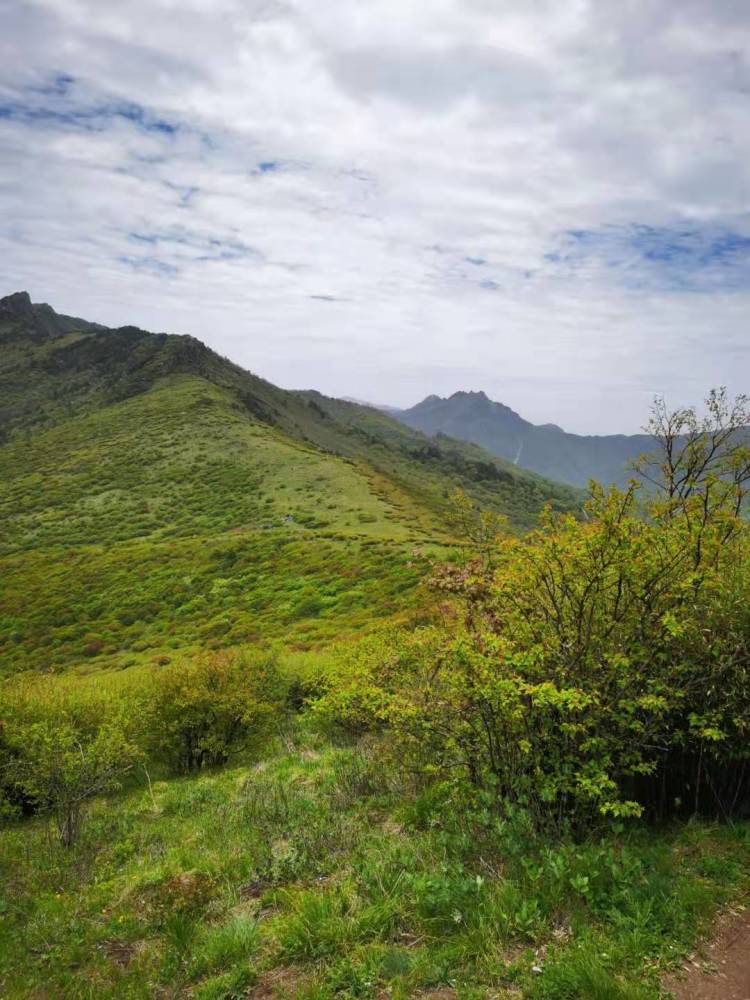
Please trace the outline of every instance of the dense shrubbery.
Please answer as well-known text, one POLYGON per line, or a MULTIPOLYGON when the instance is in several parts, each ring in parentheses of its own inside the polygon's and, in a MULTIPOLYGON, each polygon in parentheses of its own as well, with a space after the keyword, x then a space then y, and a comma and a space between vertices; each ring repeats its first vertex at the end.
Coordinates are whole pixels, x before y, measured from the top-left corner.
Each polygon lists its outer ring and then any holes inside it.
POLYGON ((90 684, 73 681, 63 685, 54 678, 36 678, 6 691, 0 729, 0 817, 12 818, 23 812, 43 812, 53 817, 61 842, 68 846, 78 839, 87 802, 95 796, 115 791, 134 770, 146 777, 149 763, 169 773, 182 773, 226 762, 235 751, 259 751, 268 741, 284 712, 287 689, 273 657, 239 653, 208 655, 155 670, 134 684, 102 684, 95 691, 90 684))
POLYGON ((225 763, 234 751, 251 749, 258 750, 267 740, 279 718, 285 695, 283 683, 274 656, 224 653, 201 657, 189 664, 182 663, 172 664, 153 674, 145 690, 146 746, 154 757, 164 760, 173 772, 186 773, 197 768, 225 763))
POLYGON ((516 993, 541 1000, 647 1000, 661 995, 662 970, 688 952, 717 906, 748 891, 749 825, 686 824, 657 833, 640 826, 605 837, 549 838, 549 827, 589 830, 599 817, 703 812, 728 816, 746 807, 747 642, 750 624, 750 538, 740 514, 750 459, 719 396, 713 427, 691 427, 689 411, 664 435, 665 455, 655 493, 594 491, 584 521, 548 515, 536 533, 522 540, 500 536, 498 520, 460 499, 455 517, 472 539, 474 559, 433 572, 443 622, 409 632, 395 628, 343 654, 340 670, 329 676, 330 660, 284 659, 239 651, 108 675, 20 678, 3 687, 0 711, 0 814, 37 811, 50 816, 60 835, 57 844, 42 823, 14 824, 0 835, 4 882, 0 908, 0 993, 21 996, 44 990, 60 995, 151 996, 162 991, 212 998, 287 990, 308 997, 442 995, 442 986, 467 997, 516 993), (316 717, 359 737, 351 747, 323 739, 316 717), (283 722, 283 750, 249 767, 283 722), (287 714, 313 697, 318 707, 287 726, 287 714), (249 749, 238 770, 206 770, 249 749), (114 801, 89 802, 127 782, 134 785, 114 801), (189 772, 181 781, 150 780, 189 772))
POLYGON ((468 793, 479 792, 528 809, 539 823, 587 825, 595 815, 662 817, 677 813, 735 814, 750 807, 748 728, 750 724, 750 536, 741 513, 750 461, 739 427, 748 422, 743 400, 733 410, 720 393, 709 400, 710 417, 700 425, 691 410, 672 415, 657 409, 654 430, 662 445, 661 459, 641 469, 658 487, 643 497, 635 482, 627 492, 594 490, 583 520, 547 515, 539 530, 521 540, 499 536, 489 544, 486 519, 478 523, 482 556, 473 562, 436 572, 435 586, 460 598, 465 615, 445 627, 371 645, 369 654, 351 665, 318 707, 326 715, 358 730, 387 726, 397 756, 416 771, 454 781, 468 793))
MULTIPOLYGON (((496 517, 476 512, 465 498, 457 502, 456 519, 473 539, 475 559, 434 571, 434 588, 448 597, 445 623, 404 634, 394 630, 359 649, 318 704, 318 714, 357 733, 385 730, 384 751, 423 781, 450 781, 467 796, 527 810, 538 824, 585 826, 596 817, 667 816, 698 813, 727 816, 750 809, 748 646, 750 634, 750 535, 743 511, 750 461, 744 428, 750 421, 743 399, 733 409, 721 392, 709 398, 709 417, 701 424, 692 411, 655 410, 653 431, 662 448, 660 457, 639 469, 651 488, 606 491, 594 485, 583 519, 547 512, 538 530, 521 539, 502 534, 496 517)), ((114 788, 141 758, 177 774, 226 762, 234 752, 261 749, 297 692, 282 681, 273 657, 242 654, 209 654, 152 671, 145 682, 106 696, 40 685, 36 698, 17 699, 0 734, 6 807, 46 809, 55 814, 63 841, 75 839, 86 799, 114 788)))
POLYGON ((0 749, 0 796, 4 801, 3 812, 11 816, 19 811, 48 812, 54 820, 61 843, 68 847, 78 838, 86 803, 95 796, 115 790, 143 756, 137 737, 136 724, 137 715, 126 702, 92 690, 56 686, 43 679, 21 687, 3 705, 2 745, 0 749))

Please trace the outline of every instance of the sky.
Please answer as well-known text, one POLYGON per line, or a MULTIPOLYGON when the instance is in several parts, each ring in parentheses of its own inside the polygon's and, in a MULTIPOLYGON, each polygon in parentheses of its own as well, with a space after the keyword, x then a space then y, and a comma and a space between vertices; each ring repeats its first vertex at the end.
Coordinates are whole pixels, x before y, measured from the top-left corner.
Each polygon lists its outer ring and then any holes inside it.
POLYGON ((675 405, 698 403, 712 385, 739 392, 750 389, 750 12, 747 0, 203 0, 0 0, 0 295, 23 289, 62 312, 106 323, 194 335, 236 362, 280 385, 408 407, 429 394, 480 389, 530 419, 585 433, 637 432, 656 393, 675 405))

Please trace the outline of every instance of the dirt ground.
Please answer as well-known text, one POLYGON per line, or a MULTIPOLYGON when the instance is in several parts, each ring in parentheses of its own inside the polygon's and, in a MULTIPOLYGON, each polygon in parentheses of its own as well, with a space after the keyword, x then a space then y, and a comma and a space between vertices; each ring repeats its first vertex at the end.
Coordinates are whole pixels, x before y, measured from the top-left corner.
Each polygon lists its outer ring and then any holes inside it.
POLYGON ((691 955, 681 970, 664 983, 665 988, 673 994, 676 1000, 750 1000, 750 910, 735 910, 726 914, 720 923, 715 937, 691 955))

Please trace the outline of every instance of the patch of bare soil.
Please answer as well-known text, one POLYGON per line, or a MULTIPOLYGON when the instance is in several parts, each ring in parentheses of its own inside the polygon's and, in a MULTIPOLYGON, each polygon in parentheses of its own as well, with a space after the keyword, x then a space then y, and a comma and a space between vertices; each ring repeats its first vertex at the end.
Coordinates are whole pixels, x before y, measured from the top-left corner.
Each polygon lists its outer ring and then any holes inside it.
POLYGON ((126 968, 130 963, 137 951, 137 947, 135 943, 119 940, 108 940, 103 942, 102 947, 107 959, 116 965, 122 968, 126 968))
POLYGON ((680 971, 671 977, 662 985, 677 1000, 750 1000, 750 910, 735 910, 727 913, 720 922, 716 936, 691 956, 680 971))
POLYGON ((239 887, 239 895, 242 900, 257 899, 269 888, 270 884, 267 880, 258 879, 249 882, 239 887))
POLYGON ((254 987, 245 995, 248 1000, 276 1000, 294 997, 298 988, 303 982, 305 978, 304 973, 299 969, 293 966, 280 967, 261 974, 254 987))

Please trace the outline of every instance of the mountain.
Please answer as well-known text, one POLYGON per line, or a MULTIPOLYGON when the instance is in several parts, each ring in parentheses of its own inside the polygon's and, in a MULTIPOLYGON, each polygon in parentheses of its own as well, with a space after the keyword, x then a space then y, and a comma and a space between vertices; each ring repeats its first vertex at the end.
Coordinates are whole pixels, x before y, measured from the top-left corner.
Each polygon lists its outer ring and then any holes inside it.
POLYGON ((527 469, 554 480, 583 488, 591 478, 603 483, 623 485, 630 476, 629 463, 642 454, 653 450, 653 440, 648 434, 585 436, 566 432, 554 424, 533 425, 504 404, 490 400, 484 392, 457 392, 447 398, 431 395, 413 407, 393 414, 406 425, 430 435, 446 434, 478 445, 518 467, 527 469))
POLYGON ((446 517, 451 491, 461 487, 483 505, 507 514, 513 531, 528 529, 546 501, 562 511, 579 507, 580 493, 516 468, 480 448, 442 435, 432 439, 375 409, 307 392, 285 391, 219 356, 195 338, 148 332, 132 326, 114 329, 56 313, 50 306, 33 304, 25 292, 0 299, 0 640, 0 660, 5 670, 119 667, 174 655, 175 650, 281 640, 299 650, 357 633, 375 620, 411 613, 428 552, 454 542, 446 517))

